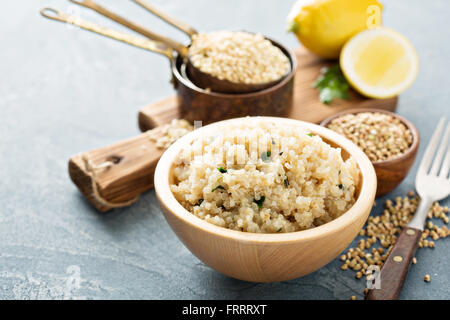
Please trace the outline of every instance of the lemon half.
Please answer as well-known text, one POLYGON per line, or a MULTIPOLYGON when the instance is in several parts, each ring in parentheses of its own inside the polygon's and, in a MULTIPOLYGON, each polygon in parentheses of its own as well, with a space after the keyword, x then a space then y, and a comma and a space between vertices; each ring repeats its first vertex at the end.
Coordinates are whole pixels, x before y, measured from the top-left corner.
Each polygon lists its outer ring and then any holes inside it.
POLYGON ((389 28, 382 27, 374 29, 368 30, 360 32, 345 44, 341 53, 340 60, 340 66, 346 78, 353 87, 362 94, 368 97, 377 98, 387 98, 396 96, 408 88, 416 79, 419 67, 419 60, 416 51, 409 41, 401 34, 389 28))

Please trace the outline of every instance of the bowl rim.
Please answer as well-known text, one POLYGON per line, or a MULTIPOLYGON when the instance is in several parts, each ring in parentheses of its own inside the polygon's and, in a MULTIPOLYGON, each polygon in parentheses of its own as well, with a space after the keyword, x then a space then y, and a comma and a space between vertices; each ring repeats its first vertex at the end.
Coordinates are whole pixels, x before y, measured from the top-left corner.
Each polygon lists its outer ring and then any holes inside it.
POLYGON ((165 151, 157 165, 155 172, 154 181, 156 194, 161 207, 165 207, 167 213, 175 216, 198 231, 205 232, 217 236, 247 243, 262 244, 288 243, 306 240, 312 240, 342 231, 358 220, 362 214, 370 214, 377 187, 377 181, 374 167, 368 158, 353 142, 331 130, 316 124, 287 118, 267 117, 242 117, 216 122, 195 130, 179 139, 165 151), (308 130, 338 145, 341 149, 345 149, 355 160, 359 168, 362 180, 360 193, 358 198, 350 209, 337 218, 320 226, 310 229, 286 233, 252 233, 233 230, 215 225, 200 218, 185 209, 176 199, 170 189, 169 180, 173 161, 184 146, 212 127, 223 127, 231 122, 242 121, 250 118, 258 118, 264 121, 271 121, 293 125, 302 126, 308 130))
POLYGON ((341 116, 349 114, 354 114, 366 112, 374 112, 383 113, 398 118, 410 131, 413 137, 412 143, 408 149, 401 155, 397 157, 390 159, 386 160, 372 161, 372 164, 377 167, 386 167, 397 164, 402 162, 409 158, 414 152, 416 152, 420 143, 420 135, 417 128, 414 124, 404 117, 396 113, 386 110, 374 108, 353 108, 335 114, 327 118, 320 123, 320 125, 326 128, 329 123, 333 120, 341 116))

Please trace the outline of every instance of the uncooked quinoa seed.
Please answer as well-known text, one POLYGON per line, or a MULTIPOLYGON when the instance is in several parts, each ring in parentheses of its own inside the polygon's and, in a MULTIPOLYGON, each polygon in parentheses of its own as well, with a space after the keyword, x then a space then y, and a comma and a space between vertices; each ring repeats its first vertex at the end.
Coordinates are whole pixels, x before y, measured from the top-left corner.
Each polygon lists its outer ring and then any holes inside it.
POLYGON ((189 49, 189 56, 191 61, 195 67, 203 72, 210 74, 222 80, 227 80, 234 83, 257 84, 275 81, 279 79, 289 72, 290 68, 290 61, 283 52, 260 34, 254 34, 246 32, 220 31, 208 33, 200 33, 193 36, 192 44, 189 49))
POLYGON ((412 134, 405 124, 401 122, 398 118, 390 115, 378 112, 363 112, 361 113, 344 115, 332 120, 330 124, 328 124, 328 128, 345 136, 359 146, 373 162, 378 161, 389 160, 400 156, 406 152, 411 146, 413 138, 412 134))
MULTIPOLYGON (((365 228, 361 230, 360 234, 361 238, 358 242, 356 247, 349 248, 346 252, 341 255, 339 259, 344 262, 341 266, 341 270, 346 270, 350 269, 355 271, 355 278, 360 279, 362 274, 369 278, 372 276, 367 271, 370 266, 374 265, 382 268, 399 235, 413 216, 420 201, 413 191, 408 191, 408 197, 398 197, 393 201, 388 199, 385 203, 385 208, 383 212, 380 216, 369 216, 365 228), (358 268, 359 264, 363 268, 358 268)), ((428 213, 428 220, 419 242, 419 248, 429 247, 434 248, 434 241, 443 238, 450 237, 450 230, 447 226, 449 208, 445 206, 440 206, 437 201, 430 209, 428 213), (440 228, 429 219, 440 219, 443 223, 440 228), (430 237, 435 240, 429 240, 430 237)), ((424 279, 426 282, 430 282, 430 277, 428 274, 424 279)), ((413 257, 412 261, 413 265, 417 263, 417 258, 413 257)))

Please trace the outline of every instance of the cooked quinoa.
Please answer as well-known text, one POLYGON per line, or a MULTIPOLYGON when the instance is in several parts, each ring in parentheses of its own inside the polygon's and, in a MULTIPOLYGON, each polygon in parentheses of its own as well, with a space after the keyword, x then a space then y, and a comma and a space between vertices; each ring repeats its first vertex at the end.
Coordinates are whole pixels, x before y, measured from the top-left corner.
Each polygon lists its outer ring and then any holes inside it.
POLYGON ((171 188, 174 195, 183 207, 198 217, 216 225, 235 230, 258 233, 275 233, 299 231, 321 225, 338 217, 348 210, 354 203, 356 190, 359 180, 359 170, 352 157, 344 161, 339 148, 333 148, 319 137, 298 126, 284 124, 280 126, 270 121, 257 118, 247 118, 229 125, 220 132, 211 132, 204 134, 202 139, 195 140, 183 149, 175 160, 171 188))
POLYGON ((166 149, 177 140, 194 129, 192 125, 186 120, 182 119, 174 119, 169 123, 164 125, 156 128, 147 132, 148 135, 151 141, 155 142, 157 149, 166 149))
POLYGON ((260 34, 254 34, 246 32, 219 31, 208 33, 200 33, 193 36, 192 43, 189 49, 189 53, 190 59, 194 66, 203 72, 210 74, 222 80, 227 80, 235 83, 256 84, 269 82, 278 80, 290 71, 290 61, 283 52, 260 34))

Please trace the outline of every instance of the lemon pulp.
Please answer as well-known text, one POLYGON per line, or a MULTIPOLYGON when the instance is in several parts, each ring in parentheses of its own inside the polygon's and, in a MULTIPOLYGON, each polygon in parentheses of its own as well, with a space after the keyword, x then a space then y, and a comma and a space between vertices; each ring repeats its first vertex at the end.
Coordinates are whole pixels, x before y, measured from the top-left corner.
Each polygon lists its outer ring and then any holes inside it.
POLYGON ((387 98, 397 95, 405 90, 410 86, 416 77, 418 69, 418 60, 417 55, 414 49, 407 39, 400 34, 388 28, 378 28, 376 29, 363 31, 347 42, 343 49, 340 60, 342 70, 347 79, 354 88, 364 95, 376 98, 387 98))

